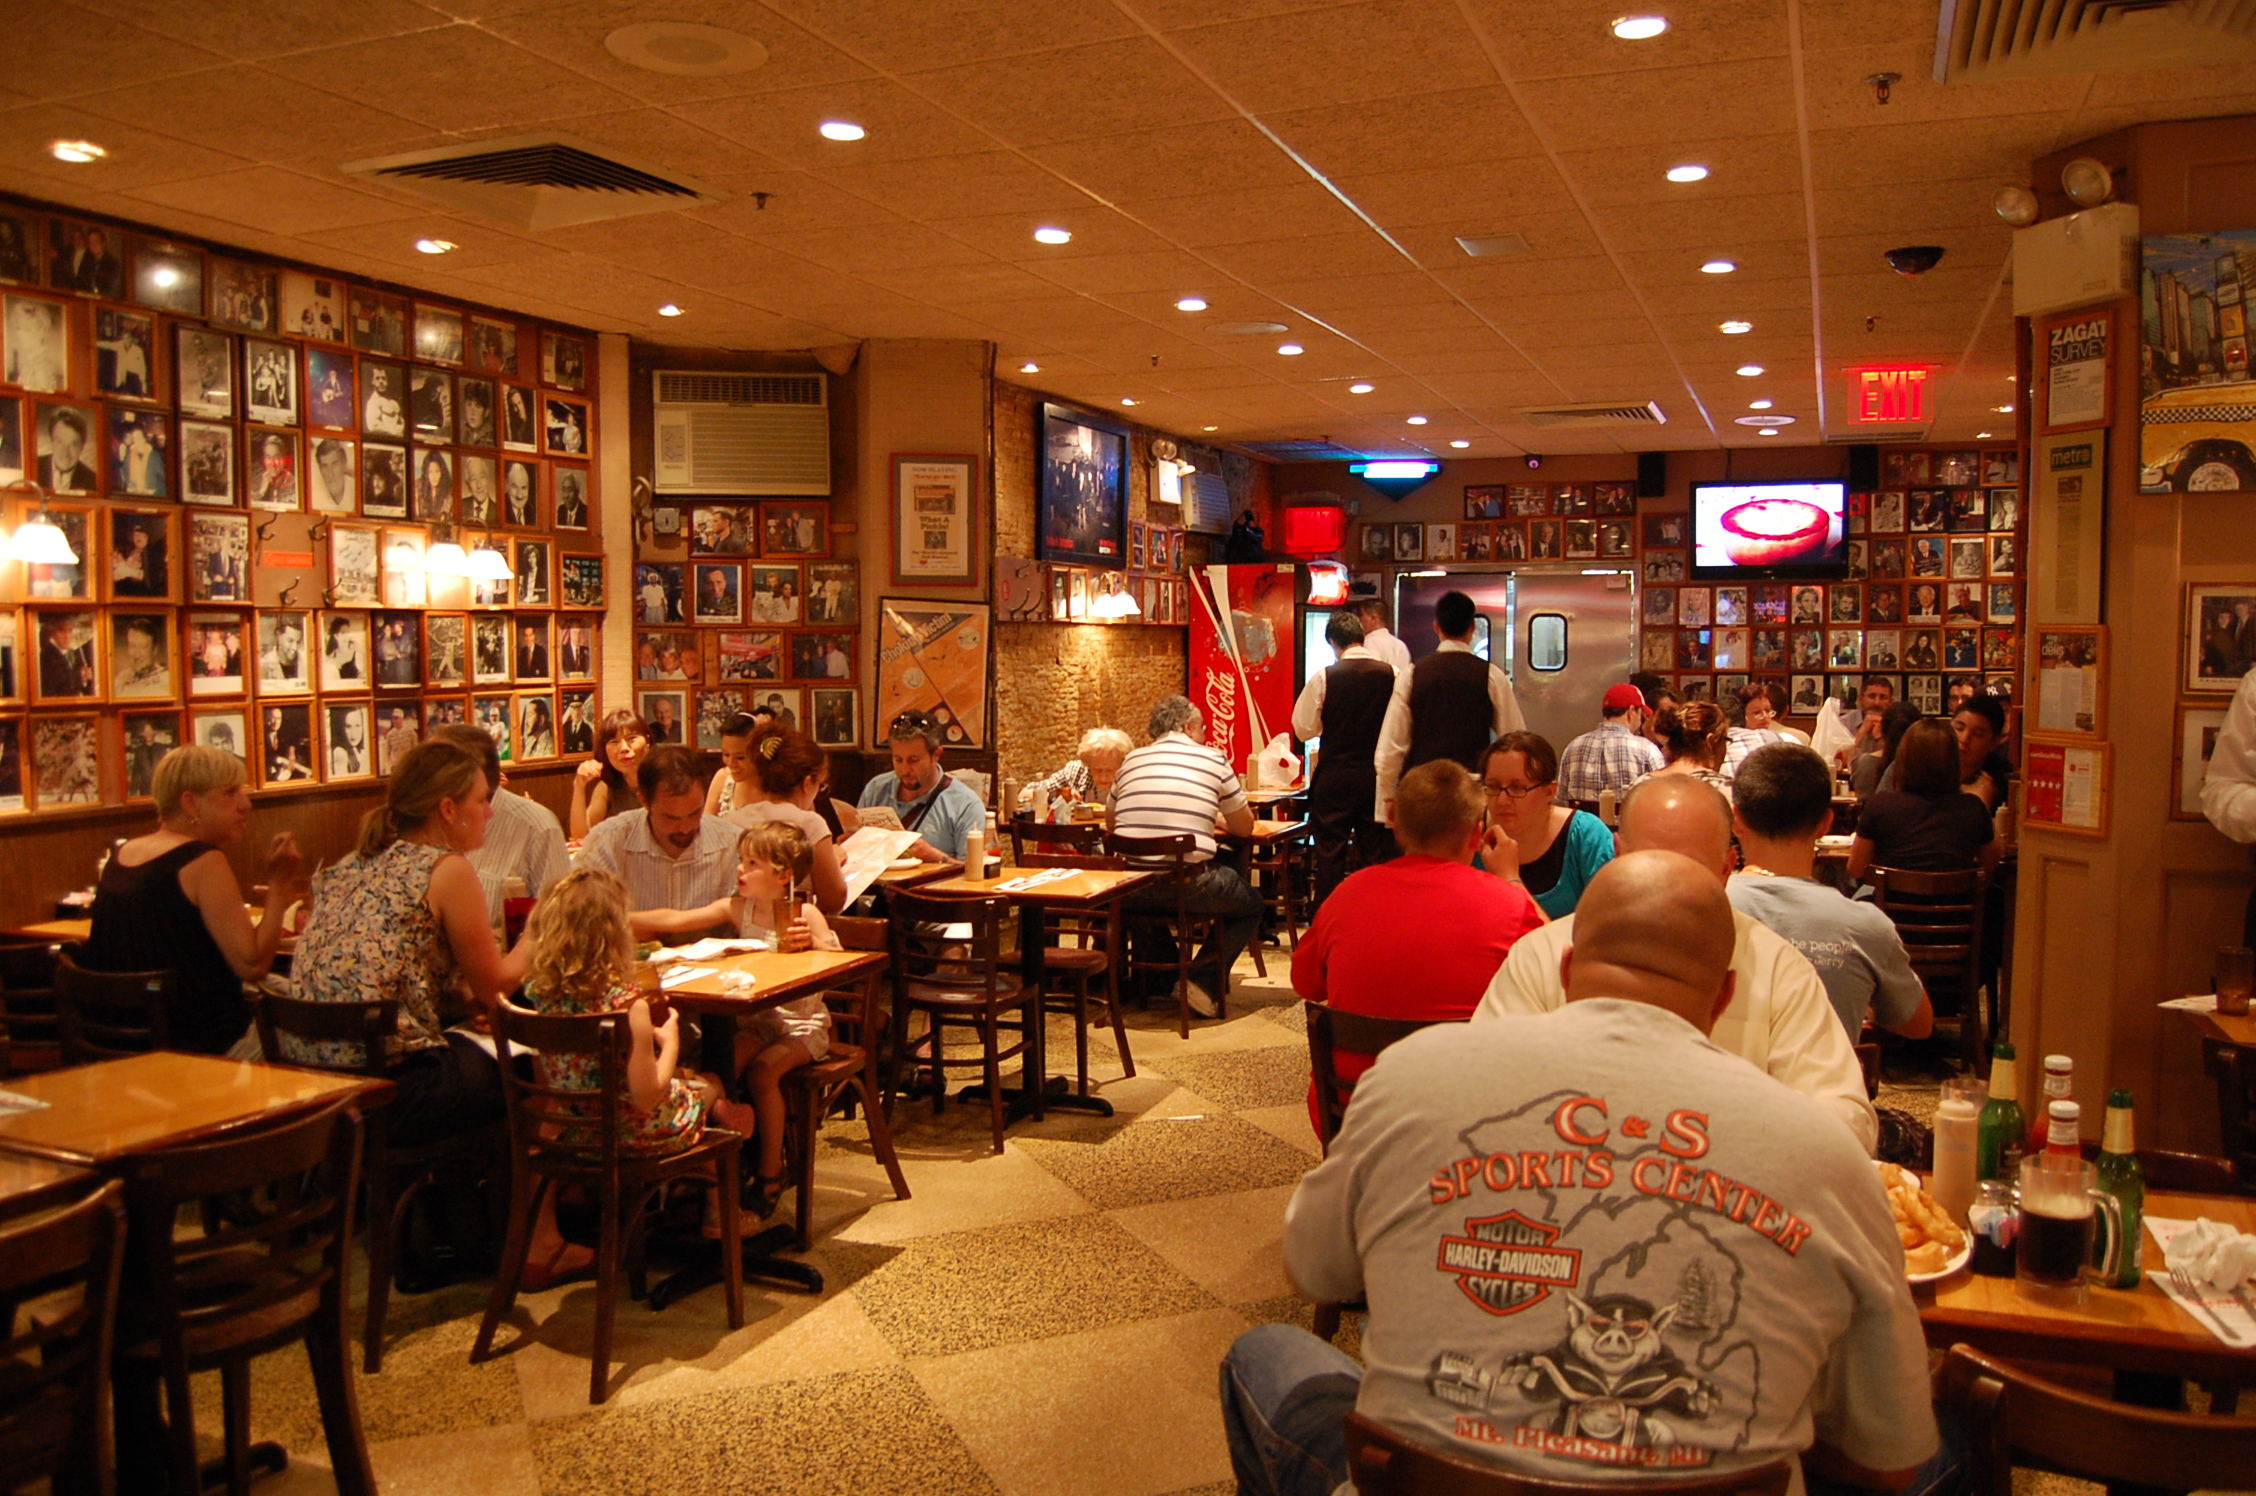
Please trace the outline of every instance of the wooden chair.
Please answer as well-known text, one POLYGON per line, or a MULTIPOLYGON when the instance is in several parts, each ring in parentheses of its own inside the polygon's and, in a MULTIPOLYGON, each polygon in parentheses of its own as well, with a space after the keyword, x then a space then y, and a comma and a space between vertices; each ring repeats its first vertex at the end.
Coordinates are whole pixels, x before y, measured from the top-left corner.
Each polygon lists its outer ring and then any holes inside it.
POLYGON ((1101 823, 1051 823, 1013 818, 1006 827, 1012 843, 1013 862, 1025 867, 1030 845, 1036 853, 1096 854, 1101 852, 1106 831, 1101 823))
POLYGON ((1248 866, 1264 908, 1265 928, 1257 931, 1251 947, 1258 975, 1267 978, 1263 949, 1267 936, 1281 932, 1280 944, 1289 952, 1297 954, 1297 937, 1302 903, 1297 867, 1310 840, 1304 832, 1300 837, 1250 847, 1248 866))
POLYGON ((1790 1461, 1783 1459, 1728 1472, 1681 1479, 1571 1480, 1524 1475, 1423 1444, 1360 1413, 1349 1412, 1345 1428, 1350 1474, 1358 1496, 1625 1496, 1784 1496, 1792 1480, 1790 1461))
POLYGON ((2050 1382, 1961 1345, 1952 1346, 1938 1380, 1938 1402, 1957 1411, 1968 1437, 1968 1496, 2012 1496, 2014 1465, 2112 1485, 2176 1492, 2246 1487, 2256 1464, 2256 1419, 2155 1410, 2113 1401, 2050 1382))
POLYGON ((87 971, 66 950, 56 956, 56 1012, 63 1063, 73 1066, 169 1048, 168 1012, 175 992, 176 972, 111 973, 87 971))
MULTIPOLYGON (((1055 910, 1044 912, 1044 978, 1059 983, 1043 992, 1044 1013, 1070 1014, 1075 1022, 1078 1095, 1089 1095, 1088 1035, 1094 1004, 1102 1007, 1101 1017, 1111 1025, 1126 1077, 1137 1074, 1125 1028, 1121 992, 1121 917, 1117 906, 1106 910, 1055 910)), ((1129 865, 1120 857, 1031 852, 1017 859, 1020 866, 1032 870, 1061 867, 1113 871, 1124 870, 1129 865)))
POLYGON ((1883 1053, 1881 1044, 1874 1042, 1860 1042, 1853 1046, 1859 1065, 1868 1099, 1877 1098, 1881 1078, 1883 1053))
POLYGON ((9 1373, 0 1383, 0 1467, 10 1488, 46 1476, 54 1492, 80 1491, 109 1496, 115 1491, 113 1448, 106 1412, 121 1261, 125 1246, 124 1185, 111 1180, 68 1208, 0 1226, 0 1303, 9 1307, 9 1324, 0 1327, 0 1363, 9 1373), (41 1314, 16 1316, 17 1301, 36 1296, 44 1300, 41 1314), (48 1296, 76 1287, 76 1303, 48 1296))
MULTIPOLYGON (((824 995, 833 1024, 828 1052, 823 1058, 784 1075, 782 1087, 789 1126, 787 1143, 788 1165, 797 1190, 797 1246, 801 1252, 811 1248, 812 1202, 816 1145, 821 1122, 841 1095, 851 1093, 866 1119, 874 1155, 886 1170, 897 1200, 911 1198, 891 1137, 878 1068, 878 994, 886 969, 877 965, 847 986, 824 995)), ((835 916, 828 922, 848 950, 883 950, 888 937, 885 920, 835 916)))
MULTIPOLYGON (((1304 1004, 1320 1145, 1327 1156, 1330 1142, 1337 1136, 1357 1081, 1339 1075, 1336 1059, 1338 1049, 1376 1057, 1382 1050, 1439 1020, 1398 1019, 1351 1012, 1308 1000, 1304 1004)), ((1315 1305, 1313 1333, 1328 1342, 1337 1334, 1343 1306, 1334 1302, 1315 1305)))
MULTIPOLYGON (((366 1192, 366 1249, 369 1271, 364 1330, 364 1370, 371 1375, 381 1372, 385 1323, 401 1235, 415 1196, 444 1166, 466 1164, 485 1171, 496 1185, 507 1172, 500 1128, 490 1127, 403 1147, 390 1141, 390 1106, 386 1102, 363 1110, 366 1128, 362 1177, 366 1192)), ((266 1063, 322 1068, 381 1078, 387 1074, 386 1040, 397 1035, 397 1000, 346 1003, 316 1002, 262 993, 255 1006, 254 1019, 266 1063), (304 1041, 339 1041, 359 1044, 363 1058, 361 1064, 326 1066, 307 1060, 285 1059, 284 1036, 304 1041)))
MULTIPOLYGON (((1179 1035, 1187 1040, 1190 1020, 1189 986, 1192 972, 1202 964, 1195 953, 1201 945, 1212 944, 1222 923, 1218 917, 1190 912, 1188 905, 1189 882, 1204 864, 1194 860, 1198 842, 1194 835, 1142 836, 1114 832, 1106 836, 1108 850, 1138 868, 1158 871, 1163 875, 1156 887, 1136 896, 1140 899, 1172 899, 1174 910, 1123 907, 1131 940, 1129 970, 1134 973, 1171 973, 1179 1015, 1179 1035), (1160 960, 1150 953, 1160 936, 1174 941, 1176 953, 1172 960, 1160 960)), ((1217 1018, 1226 1016, 1229 972, 1217 962, 1209 989, 1214 999, 1217 1018)))
POLYGON ((631 1297, 644 1300, 648 1292, 641 1253, 645 1212, 667 1186, 678 1180, 716 1179, 720 1206, 720 1248, 729 1328, 744 1324, 738 1172, 743 1136, 707 1123, 699 1142, 675 1152, 645 1155, 621 1146, 620 1121, 632 1035, 626 1014, 542 1015, 504 1003, 493 1010, 493 1030, 507 1104, 512 1169, 508 1232, 487 1308, 470 1356, 474 1364, 490 1358, 495 1331, 514 1303, 543 1197, 550 1188, 577 1185, 597 1196, 600 1212, 596 1308, 590 1377, 590 1404, 603 1404, 608 1394, 610 1351, 621 1269, 626 1269, 631 1297), (593 1056, 600 1079, 594 1091, 551 1086, 539 1078, 540 1057, 593 1056), (532 1079, 520 1074, 517 1051, 530 1051, 532 1079))
POLYGON ((0 1067, 0 1075, 37 1072, 57 1068, 63 1064, 55 992, 55 971, 60 950, 57 942, 21 936, 0 936, 0 1022, 7 1026, 13 1041, 8 1067, 0 1067))
MULTIPOLYGON (((995 1154, 1003 1153, 1004 1104, 1000 1062, 1018 1056, 1029 1070, 1041 1014, 1039 990, 1025 982, 1015 961, 1004 958, 1003 933, 1014 912, 1006 899, 937 899, 898 889, 890 895, 890 934, 895 990, 892 1051, 884 1090, 888 1098, 898 1093, 901 1065, 932 1067, 935 1117, 945 1105, 948 1069, 981 1068, 989 1105, 995 1154), (982 1050, 979 1059, 948 1059, 944 1053, 946 1029, 951 1025, 975 1030, 982 1050), (910 1016, 919 1010, 927 1016, 926 1033, 912 1042, 909 1032, 910 1016), (1001 1041, 1005 1031, 1019 1036, 1006 1048, 1001 1041), (1012 1009, 1019 1013, 1015 1023, 1002 1019, 1012 1009), (950 924, 960 928, 957 936, 944 933, 950 924)), ((1041 1116, 1041 1077, 1028 1074, 1035 1114, 1041 1116)))
POLYGON ((2249 1189, 2256 1189, 2256 1049, 2216 1039, 2206 1039, 2203 1044, 2204 1070, 2216 1082, 2222 1144, 2224 1155, 2235 1163, 2239 1177, 2249 1189))
POLYGON ((1962 1056, 1973 1073, 1987 1073, 1986 1028, 1981 982, 1984 907, 1990 874, 1978 869, 1946 874, 1877 867, 1868 872, 1876 906, 1889 916, 1904 943, 1911 965, 1938 1012, 1951 1011, 1940 998, 1957 997, 1962 1056))
POLYGON ((125 1161, 136 1275, 134 1302, 117 1336, 119 1361, 153 1368, 166 1389, 171 1490, 195 1492, 200 1485, 190 1374, 218 1368, 222 1394, 226 1476, 231 1493, 246 1496, 251 1478, 249 1427, 250 1366, 254 1358, 301 1339, 306 1345, 337 1487, 344 1496, 376 1496, 354 1385, 348 1322, 347 1263, 363 1124, 345 1099, 312 1113, 218 1142, 161 1149, 125 1161), (231 1198, 226 1222, 200 1236, 175 1236, 179 1205, 216 1196, 231 1198))
MULTIPOLYGON (((2211 1155, 2163 1150, 2137 1149, 2135 1155, 2147 1188, 2173 1193, 2232 1195, 2241 1193, 2241 1175, 2232 1160, 2211 1155)), ((2098 1141, 2086 1140, 2079 1145, 2085 1160, 2095 1159, 2101 1150, 2098 1141)))

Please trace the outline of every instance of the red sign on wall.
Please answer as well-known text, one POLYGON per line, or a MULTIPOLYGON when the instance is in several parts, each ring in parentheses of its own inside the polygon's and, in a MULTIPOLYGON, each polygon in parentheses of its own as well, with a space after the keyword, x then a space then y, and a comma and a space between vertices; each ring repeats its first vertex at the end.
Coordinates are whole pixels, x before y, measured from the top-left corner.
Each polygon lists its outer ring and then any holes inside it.
POLYGON ((1929 391, 1932 366, 1881 366, 1847 370, 1855 385, 1850 421, 1854 424, 1927 422, 1930 418, 1929 391))

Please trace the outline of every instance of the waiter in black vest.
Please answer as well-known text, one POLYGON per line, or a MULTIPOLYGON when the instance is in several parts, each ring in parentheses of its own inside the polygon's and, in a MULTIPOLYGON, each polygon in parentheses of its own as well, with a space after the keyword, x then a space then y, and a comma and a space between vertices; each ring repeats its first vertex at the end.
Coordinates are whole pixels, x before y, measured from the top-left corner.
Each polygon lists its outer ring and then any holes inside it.
POLYGON ((1398 676, 1375 753, 1376 797, 1379 815, 1391 826, 1395 788, 1403 774, 1430 760, 1449 757, 1474 772, 1481 754, 1494 738, 1526 726, 1510 680, 1501 668, 1471 652, 1477 610, 1472 598, 1453 589, 1435 603, 1434 627, 1440 641, 1437 649, 1398 676))
POLYGON ((1343 608, 1331 613, 1325 636, 1338 657, 1335 664, 1311 677, 1295 702, 1292 719, 1294 734, 1304 741, 1321 738, 1309 799, 1316 857, 1315 898, 1318 906, 1351 871, 1392 858, 1397 852, 1391 831, 1375 817, 1376 751, 1380 733, 1398 672, 1366 647, 1364 624, 1356 612, 1343 608))

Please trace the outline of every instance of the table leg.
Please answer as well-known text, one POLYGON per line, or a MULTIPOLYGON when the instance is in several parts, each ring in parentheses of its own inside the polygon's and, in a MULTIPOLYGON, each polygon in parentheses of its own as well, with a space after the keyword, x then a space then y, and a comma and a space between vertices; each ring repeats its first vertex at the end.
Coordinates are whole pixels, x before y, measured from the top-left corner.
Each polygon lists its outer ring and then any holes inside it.
MULTIPOLYGON (((1070 1079, 1046 1074, 1046 1016, 1041 995, 1045 969, 1043 908, 1031 900, 1020 905, 1023 978, 1034 994, 1030 1015, 1029 1048, 1022 1057, 1020 1085, 1005 1091, 1008 1120, 1013 1123, 1046 1108, 1073 1111, 1109 1117, 1115 1113, 1110 1102, 1101 1097, 1075 1094, 1070 1079), (1039 1096, 1032 1088, 1037 1077, 1040 1088, 1039 1096)), ((984 1100, 986 1096, 985 1084, 973 1084, 957 1092, 957 1100, 984 1100)))

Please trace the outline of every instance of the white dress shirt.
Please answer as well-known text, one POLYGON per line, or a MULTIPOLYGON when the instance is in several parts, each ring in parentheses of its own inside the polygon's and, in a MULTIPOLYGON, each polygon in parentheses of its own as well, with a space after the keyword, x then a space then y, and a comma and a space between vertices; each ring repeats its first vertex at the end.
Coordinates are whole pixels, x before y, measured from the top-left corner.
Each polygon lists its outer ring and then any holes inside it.
POLYGON ((491 813, 482 847, 466 855, 484 888, 491 923, 502 923, 505 881, 513 876, 523 880, 527 895, 537 898, 572 869, 559 819, 545 807, 518 793, 502 789, 491 796, 491 813))
MULTIPOLYGON (((1740 1056, 1782 1084, 1820 1103, 1840 1118, 1869 1155, 1877 1147, 1877 1117, 1866 1091, 1853 1047, 1812 963, 1782 937, 1735 907, 1736 940, 1731 968, 1737 977, 1734 994, 1709 1037, 1717 1046, 1740 1056)), ((1497 972, 1473 1017, 1473 1022, 1557 1010, 1567 1001, 1560 972, 1561 957, 1572 944, 1573 914, 1522 936, 1497 972)))
MULTIPOLYGON (((1397 668, 1395 687, 1385 716, 1375 754, 1377 782, 1374 816, 1391 825, 1389 806, 1402 773, 1402 767, 1411 746, 1411 720, 1410 697, 1412 669, 1405 667, 1397 668)), ((1488 667, 1488 693, 1492 708, 1491 738, 1522 729, 1526 723, 1508 675, 1492 661, 1488 667)), ((1447 639, 1441 640, 1436 653, 1472 652, 1469 642, 1447 639)))
POLYGON ((2244 675, 2229 708, 2226 721, 2219 734, 2199 793, 2203 815, 2219 830, 2238 843, 2256 842, 2256 670, 2244 675))
POLYGON ((1366 632, 1363 647, 1373 656, 1386 662, 1401 673, 1411 669, 1412 659, 1408 645, 1383 626, 1366 632))
MULTIPOLYGON (((1292 712, 1291 723, 1294 735, 1304 742, 1321 736, 1328 670, 1316 672, 1304 686, 1296 701, 1292 712)), ((1377 657, 1367 644, 1350 645, 1337 656, 1340 662, 1377 657)))

